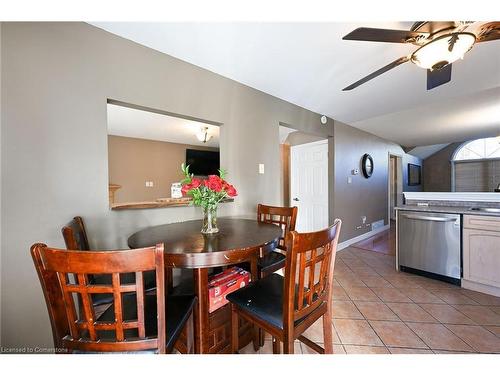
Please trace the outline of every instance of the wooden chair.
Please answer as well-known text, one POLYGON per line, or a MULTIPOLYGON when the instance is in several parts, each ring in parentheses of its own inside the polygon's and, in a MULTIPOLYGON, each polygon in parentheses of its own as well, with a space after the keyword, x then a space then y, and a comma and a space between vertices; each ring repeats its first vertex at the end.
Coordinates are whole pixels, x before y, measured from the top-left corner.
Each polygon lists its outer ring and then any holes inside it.
POLYGON ((265 277, 284 267, 286 263, 286 253, 287 247, 285 243, 285 237, 289 232, 294 231, 297 217, 297 207, 276 207, 259 204, 257 211, 257 220, 260 222, 276 224, 283 229, 283 235, 280 239, 276 250, 263 255, 258 261, 258 270, 260 278, 265 277))
POLYGON ((192 352, 194 338, 192 311, 196 302, 196 296, 165 297, 164 258, 163 245, 141 249, 114 251, 69 251, 61 249, 48 248, 45 244, 36 244, 31 247, 31 253, 42 287, 52 327, 54 345, 58 352, 125 352, 150 350, 160 353, 170 352, 182 331, 188 338, 185 352, 192 352), (113 304, 99 317, 95 312, 91 296, 99 294, 112 294, 113 304), (148 271, 154 271, 157 286, 156 293, 145 293, 143 274, 148 271), (90 283, 88 275, 105 274, 110 276, 111 283, 107 285, 90 283), (119 276, 124 273, 135 273, 135 283, 121 283, 119 276), (82 308, 76 306, 78 300, 82 301, 82 308))
POLYGON ((333 272, 337 244, 341 225, 341 221, 337 219, 331 227, 318 232, 300 234, 294 231, 287 234, 286 241, 288 249, 286 259, 285 278, 277 274, 272 274, 228 295, 227 299, 231 302, 232 314, 232 351, 237 353, 238 345, 237 323, 240 316, 271 334, 273 338, 273 353, 279 353, 281 340, 284 344, 284 353, 294 353, 294 340, 298 338, 302 342, 320 353, 333 354, 332 331, 332 319, 331 308, 332 304, 333 272), (324 349, 301 334, 322 316, 323 320, 324 349))
MULTIPOLYGON (((61 229, 67 250, 91 251, 83 219, 79 216, 77 216, 61 229)), ((88 276, 90 284, 111 284, 111 279, 109 275, 89 275, 88 276)), ((94 306, 97 306, 110 303, 113 301, 112 296, 104 294, 97 294, 92 296, 94 306)), ((146 291, 153 290, 156 286, 154 272, 149 272, 144 274, 145 287, 146 291)), ((122 283, 135 283, 135 274, 124 274, 120 276, 122 283)), ((168 284, 170 281, 171 271, 166 274, 168 284)))

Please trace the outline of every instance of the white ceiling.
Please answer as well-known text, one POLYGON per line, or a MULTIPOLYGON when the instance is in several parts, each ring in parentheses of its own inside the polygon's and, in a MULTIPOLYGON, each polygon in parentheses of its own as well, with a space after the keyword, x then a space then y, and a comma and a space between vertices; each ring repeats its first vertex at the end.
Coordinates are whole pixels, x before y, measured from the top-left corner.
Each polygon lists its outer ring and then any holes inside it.
POLYGON ((426 90, 426 71, 411 63, 404 64, 351 91, 343 92, 342 88, 400 57, 408 54, 416 48, 410 45, 352 41, 343 41, 341 37, 359 26, 404 29, 409 29, 412 22, 357 23, 121 23, 98 22, 93 24, 108 31, 212 71, 316 112, 344 122, 403 145, 412 146, 454 142, 481 135, 496 135, 500 132, 499 113, 492 110, 491 102, 500 102, 500 40, 476 45, 463 60, 453 64, 452 82, 429 91, 426 90), (461 122, 460 128, 452 126, 458 111, 477 114, 482 120, 469 119, 461 122), (438 117, 429 111, 441 107, 441 103, 446 104, 438 117))
POLYGON ((110 104, 107 105, 108 128, 108 134, 112 135, 168 142, 200 146, 215 147, 219 147, 219 127, 203 123, 166 115, 110 104), (203 127, 208 127, 208 134, 213 136, 207 143, 200 142, 196 137, 196 133, 203 127))
POLYGON ((439 144, 435 145, 423 146, 418 146, 408 151, 408 153, 421 159, 425 159, 439 151, 449 145, 450 144, 439 144))

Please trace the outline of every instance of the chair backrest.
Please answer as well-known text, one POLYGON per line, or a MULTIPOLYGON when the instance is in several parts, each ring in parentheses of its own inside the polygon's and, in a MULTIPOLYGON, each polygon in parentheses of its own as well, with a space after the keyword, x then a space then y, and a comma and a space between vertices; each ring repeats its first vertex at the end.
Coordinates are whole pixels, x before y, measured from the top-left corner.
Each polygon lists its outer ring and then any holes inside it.
POLYGON ((61 229, 65 242, 67 250, 88 250, 90 249, 84 223, 82 218, 80 216, 76 216, 65 226, 61 229))
POLYGON ((154 247, 130 250, 108 251, 72 251, 50 248, 43 244, 36 244, 31 247, 31 252, 44 294, 51 322, 55 347, 83 351, 135 351, 155 349, 161 353, 165 353, 165 304, 164 281, 164 263, 163 244, 154 247), (158 337, 146 337, 145 328, 143 271, 156 271, 158 327, 158 337), (92 303, 91 294, 113 294, 114 321, 98 321, 92 303), (137 320, 123 320, 122 294, 131 292, 135 293, 137 302, 137 320), (109 274, 112 281, 110 285, 89 283, 88 274, 109 274), (121 273, 135 273, 135 284, 120 284, 121 273), (125 330, 136 330, 137 334, 125 340, 125 330), (111 340, 100 338, 100 331, 107 331, 107 337, 112 336, 111 340), (77 299, 83 304, 81 309, 76 306, 77 299))
POLYGON ((284 327, 292 327, 296 321, 306 316, 324 303, 332 304, 333 273, 336 251, 342 220, 336 219, 333 225, 322 231, 307 233, 290 232, 285 239, 288 248, 285 272, 285 285, 283 307, 284 327))
POLYGON ((283 229, 283 235, 279 241, 278 248, 286 250, 285 238, 288 233, 295 230, 296 221, 297 217, 297 207, 280 207, 270 206, 258 204, 257 214, 257 218, 258 222, 270 223, 275 224, 279 226, 283 229))

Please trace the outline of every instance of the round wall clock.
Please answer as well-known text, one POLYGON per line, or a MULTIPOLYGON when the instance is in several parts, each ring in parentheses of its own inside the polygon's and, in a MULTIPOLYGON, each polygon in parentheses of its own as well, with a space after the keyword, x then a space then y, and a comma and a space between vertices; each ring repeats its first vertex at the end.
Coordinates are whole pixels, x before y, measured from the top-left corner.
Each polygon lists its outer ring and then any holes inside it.
POLYGON ((368 178, 372 176, 374 167, 374 163, 372 157, 368 154, 364 154, 362 160, 362 171, 365 178, 368 178))

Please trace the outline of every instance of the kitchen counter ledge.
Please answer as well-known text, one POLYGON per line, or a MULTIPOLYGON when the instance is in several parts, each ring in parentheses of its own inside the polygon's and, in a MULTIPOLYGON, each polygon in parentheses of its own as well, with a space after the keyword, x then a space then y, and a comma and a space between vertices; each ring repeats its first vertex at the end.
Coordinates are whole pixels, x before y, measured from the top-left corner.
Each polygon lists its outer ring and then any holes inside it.
MULTIPOLYGON (((118 210, 141 209, 152 209, 156 208, 177 207, 183 207, 191 205, 192 199, 190 198, 165 198, 154 201, 130 202, 114 203, 110 205, 111 210, 118 210)), ((227 198, 220 203, 232 202, 235 200, 232 198, 227 198)))
POLYGON ((463 214, 470 215, 491 216, 500 217, 500 213, 480 211, 475 211, 471 210, 471 207, 482 207, 481 202, 476 205, 472 206, 447 206, 435 205, 423 206, 411 204, 412 205, 404 205, 395 207, 396 210, 407 211, 434 212, 440 213, 463 214))

